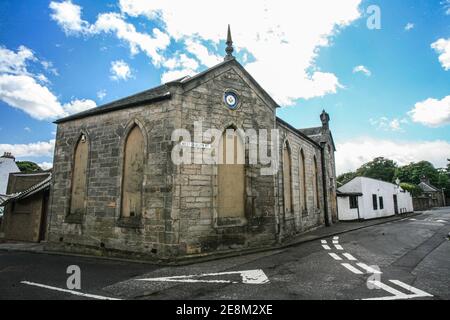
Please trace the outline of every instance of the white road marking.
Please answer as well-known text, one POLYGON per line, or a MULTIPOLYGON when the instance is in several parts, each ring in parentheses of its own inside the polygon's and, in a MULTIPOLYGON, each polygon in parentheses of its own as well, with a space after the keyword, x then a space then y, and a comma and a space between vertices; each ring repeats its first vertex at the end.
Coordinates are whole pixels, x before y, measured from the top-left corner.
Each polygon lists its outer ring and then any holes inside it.
POLYGON ((342 260, 343 259, 336 254, 334 253, 329 253, 330 256, 334 259, 338 261, 342 260))
POLYGON ((441 220, 437 220, 437 222, 444 223, 448 222, 447 221, 441 220))
POLYGON ((51 290, 67 293, 74 295, 90 298, 101 300, 122 300, 120 299, 114 298, 96 295, 83 293, 78 291, 71 290, 55 287, 37 283, 26 281, 21 281, 20 283, 22 284, 39 287, 51 290))
POLYGON ((336 244, 334 245, 337 250, 344 250, 342 246, 338 244, 336 244))
POLYGON ((339 236, 335 236, 334 238, 333 236, 333 240, 338 240, 339 238, 339 236))
POLYGON ((241 283, 236 281, 228 280, 220 280, 222 279, 211 280, 197 279, 203 277, 218 277, 226 275, 230 275, 239 274, 242 279, 242 283, 247 284, 265 284, 270 282, 263 270, 258 270, 238 271, 228 272, 214 273, 204 274, 190 275, 180 276, 164 277, 156 278, 136 279, 139 281, 167 282, 176 282, 199 283, 241 283))
POLYGON ((388 280, 391 282, 409 291, 414 293, 416 295, 422 297, 432 297, 434 296, 421 290, 406 284, 398 280, 388 280))
POLYGON ((321 240, 322 245, 323 244, 327 244, 327 241, 325 240, 321 240))
POLYGON ((356 274, 363 274, 363 272, 362 272, 356 268, 351 265, 347 263, 342 263, 341 265, 343 266, 352 272, 356 274))
POLYGON ((343 253, 343 254, 348 260, 352 261, 356 261, 357 259, 350 254, 348 253, 343 253))
POLYGON ((368 273, 377 274, 382 274, 382 272, 371 267, 363 263, 357 263, 357 265, 363 269, 365 269, 368 273))
POLYGON ((333 240, 333 244, 339 244, 339 241, 337 240, 333 240))
MULTIPOLYGON (((371 280, 367 282, 369 283, 380 289, 382 289, 392 294, 398 299, 403 299, 407 295, 377 280, 371 280)), ((381 298, 377 298, 367 299, 368 300, 388 300, 390 299, 385 299, 389 297, 385 297, 381 298)))
POLYGON ((331 250, 331 248, 327 245, 322 245, 322 247, 326 250, 331 250))
POLYGON ((430 297, 434 296, 430 294, 418 289, 404 283, 398 280, 389 280, 390 282, 395 284, 413 293, 414 294, 406 294, 395 289, 387 285, 375 280, 368 281, 373 285, 390 293, 394 296, 388 296, 384 297, 374 298, 362 299, 365 300, 400 300, 417 298, 430 297))
POLYGON ((417 219, 411 218, 408 220, 413 221, 417 221, 417 219))

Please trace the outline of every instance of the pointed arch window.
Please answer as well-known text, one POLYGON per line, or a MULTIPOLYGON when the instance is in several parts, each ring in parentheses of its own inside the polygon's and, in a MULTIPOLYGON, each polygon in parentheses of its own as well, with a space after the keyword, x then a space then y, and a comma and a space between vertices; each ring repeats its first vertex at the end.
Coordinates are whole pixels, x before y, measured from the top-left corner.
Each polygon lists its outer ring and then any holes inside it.
POLYGON ((139 125, 134 125, 132 129, 129 132, 125 141, 124 152, 122 184, 121 207, 121 218, 127 218, 140 217, 142 214, 142 199, 143 183, 145 150, 144 145, 144 137, 139 125))
POLYGON ((320 205, 319 188, 319 176, 318 165, 317 160, 315 155, 313 160, 314 164, 314 190, 315 204, 317 209, 320 209, 320 205))
POLYGON ((289 214, 293 212, 292 186, 292 170, 291 151, 289 146, 287 142, 285 142, 283 150, 283 178, 284 194, 285 214, 289 214))
POLYGON ((244 142, 234 127, 229 127, 223 134, 219 146, 219 154, 218 177, 217 181, 218 185, 218 218, 245 218, 245 179, 246 175, 245 170, 245 149, 244 142))
POLYGON ((74 150, 73 166, 72 171, 71 192, 71 196, 69 212, 70 216, 77 216, 81 217, 86 211, 87 179, 88 158, 89 148, 88 141, 86 135, 82 134, 78 140, 74 150))
POLYGON ((307 209, 307 194, 306 173, 306 168, 305 157, 303 149, 300 150, 299 161, 299 178, 300 198, 300 207, 302 211, 306 211, 307 209))

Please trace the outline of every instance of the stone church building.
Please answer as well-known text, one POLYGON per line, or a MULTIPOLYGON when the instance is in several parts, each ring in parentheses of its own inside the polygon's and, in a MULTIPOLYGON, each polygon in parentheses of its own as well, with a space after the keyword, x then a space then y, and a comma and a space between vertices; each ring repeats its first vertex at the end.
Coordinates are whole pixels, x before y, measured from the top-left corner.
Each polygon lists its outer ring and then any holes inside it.
POLYGON ((227 40, 227 54, 223 62, 193 77, 186 77, 111 103, 58 120, 50 205, 47 249, 101 255, 165 261, 193 256, 275 245, 305 231, 331 224, 337 220, 335 162, 335 147, 329 126, 330 116, 324 111, 320 117, 322 126, 306 129, 297 129, 275 116, 278 105, 234 57, 230 31, 227 40), (176 164, 172 160, 172 151, 176 144, 171 137, 175 129, 185 129, 194 135, 194 124, 201 120, 204 128, 220 129, 227 142, 229 130, 279 130, 279 169, 272 175, 261 175, 262 164, 250 164, 248 160, 251 146, 236 135, 234 150, 242 150, 246 163, 220 164, 190 163, 176 164))

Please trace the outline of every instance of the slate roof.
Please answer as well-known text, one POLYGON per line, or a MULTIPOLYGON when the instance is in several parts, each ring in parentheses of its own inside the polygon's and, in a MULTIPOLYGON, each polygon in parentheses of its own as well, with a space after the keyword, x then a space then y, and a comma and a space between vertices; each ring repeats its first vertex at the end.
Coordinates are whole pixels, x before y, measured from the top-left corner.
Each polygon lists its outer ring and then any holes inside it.
POLYGON ((94 108, 57 120, 53 123, 57 124, 94 115, 101 114, 131 107, 136 106, 147 103, 152 103, 165 100, 166 99, 170 99, 171 95, 168 85, 162 85, 116 101, 94 108))
POLYGON ((48 188, 50 188, 52 176, 50 173, 47 178, 40 182, 21 192, 16 193, 11 195, 0 195, 0 206, 4 206, 8 204, 9 202, 16 201, 27 198, 39 192, 48 188))
POLYGON ((440 192, 440 190, 433 186, 424 182, 420 182, 418 186, 425 192, 440 192))

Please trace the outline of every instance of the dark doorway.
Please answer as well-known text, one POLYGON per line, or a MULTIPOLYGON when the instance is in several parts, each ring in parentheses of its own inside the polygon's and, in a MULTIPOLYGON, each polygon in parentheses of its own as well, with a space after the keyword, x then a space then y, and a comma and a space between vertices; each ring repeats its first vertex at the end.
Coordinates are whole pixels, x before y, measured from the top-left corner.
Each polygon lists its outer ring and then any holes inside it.
POLYGON ((46 235, 47 223, 48 205, 49 195, 49 191, 44 191, 42 203, 41 218, 41 219, 38 242, 45 240, 46 235))
POLYGON ((399 214, 398 209, 398 204, 397 195, 393 195, 394 207, 395 214, 399 214))

